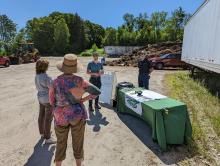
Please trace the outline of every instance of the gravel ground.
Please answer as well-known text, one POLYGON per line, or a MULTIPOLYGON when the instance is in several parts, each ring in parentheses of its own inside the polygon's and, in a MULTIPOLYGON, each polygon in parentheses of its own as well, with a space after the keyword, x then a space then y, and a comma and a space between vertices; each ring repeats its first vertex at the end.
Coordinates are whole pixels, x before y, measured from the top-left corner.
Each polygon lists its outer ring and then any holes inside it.
MULTIPOLYGON (((35 64, 29 64, 15 65, 8 68, 0 68, 0 117, 0 165, 5 166, 19 166, 23 165, 30 166, 49 166, 53 164, 55 145, 44 145, 43 140, 41 140, 38 131, 37 121, 38 115, 38 102, 36 96, 36 91, 34 83, 35 70, 35 64)), ((165 153, 161 153, 157 144, 152 141, 151 136, 151 130, 149 126, 139 119, 126 115, 117 114, 113 109, 103 107, 100 112, 96 112, 92 117, 86 128, 85 139, 85 165, 94 166, 136 166, 159 165, 177 165, 182 163, 186 163, 193 166, 195 163, 186 157, 187 152, 185 146, 171 147, 169 152, 165 153)), ((117 82, 125 81, 129 81, 137 85, 137 68, 127 67, 105 67, 105 71, 116 71, 117 82)), ((166 95, 166 89, 163 85, 163 79, 165 74, 177 71, 165 70, 167 71, 153 71, 150 82, 150 89, 166 95)), ((62 58, 48 58, 50 62, 50 66, 48 74, 54 78, 61 73, 55 68, 55 63, 62 58)), ((73 165, 74 162, 70 137, 68 143, 67 157, 63 165, 66 166, 73 165)), ((81 61, 85 68, 90 58, 80 58, 81 61)), ((84 70, 77 74, 89 79, 84 70)))

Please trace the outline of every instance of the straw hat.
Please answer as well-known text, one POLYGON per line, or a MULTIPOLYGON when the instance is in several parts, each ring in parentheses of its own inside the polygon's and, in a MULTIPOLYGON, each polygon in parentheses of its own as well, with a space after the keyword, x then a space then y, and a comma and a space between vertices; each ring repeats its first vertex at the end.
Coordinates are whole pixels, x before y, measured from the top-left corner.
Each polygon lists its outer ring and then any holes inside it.
POLYGON ((64 57, 63 61, 58 62, 57 65, 58 70, 59 70, 64 73, 69 74, 76 73, 83 68, 82 67, 82 66, 77 59, 77 56, 74 54, 66 54, 64 57))

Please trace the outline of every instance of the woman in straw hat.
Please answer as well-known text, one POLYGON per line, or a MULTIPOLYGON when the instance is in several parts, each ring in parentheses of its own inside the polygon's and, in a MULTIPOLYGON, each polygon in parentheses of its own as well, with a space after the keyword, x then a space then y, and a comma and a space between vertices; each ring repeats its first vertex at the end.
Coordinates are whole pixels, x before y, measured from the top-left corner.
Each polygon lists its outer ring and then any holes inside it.
POLYGON ((54 81, 53 85, 50 90, 50 102, 53 107, 53 112, 55 123, 55 131, 57 138, 57 146, 56 150, 55 159, 56 166, 61 166, 62 161, 65 159, 66 155, 67 142, 68 134, 69 130, 71 130, 72 138, 72 144, 77 166, 81 166, 82 161, 84 157, 83 147, 85 126, 87 117, 87 114, 83 102, 96 98, 100 94, 100 90, 82 78, 73 74, 78 72, 77 71, 81 66, 77 60, 77 56, 73 54, 68 54, 64 56, 64 60, 58 63, 57 67, 63 74, 57 77, 54 81), (87 92, 89 95, 85 97, 81 97, 87 92))

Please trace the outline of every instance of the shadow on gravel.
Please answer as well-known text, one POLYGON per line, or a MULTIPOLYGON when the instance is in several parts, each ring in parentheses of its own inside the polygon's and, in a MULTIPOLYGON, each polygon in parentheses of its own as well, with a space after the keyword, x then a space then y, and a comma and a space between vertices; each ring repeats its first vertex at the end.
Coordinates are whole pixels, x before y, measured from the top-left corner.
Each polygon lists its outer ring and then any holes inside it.
POLYGON ((136 135, 138 139, 152 151, 164 164, 169 165, 176 164, 181 161, 187 158, 189 158, 187 149, 186 145, 176 145, 168 146, 168 151, 166 152, 162 152, 158 144, 152 140, 152 132, 151 128, 147 123, 140 119, 127 114, 123 114, 119 113, 116 112, 121 121, 136 135))
POLYGON ((51 161, 54 154, 55 149, 55 145, 51 145, 45 144, 42 142, 45 141, 41 138, 35 146, 34 148, 34 152, 32 154, 29 158, 26 164, 23 165, 26 166, 49 166, 51 165, 51 161))
POLYGON ((101 125, 106 126, 110 123, 106 120, 106 117, 103 117, 103 116, 99 110, 97 109, 93 112, 89 112, 89 120, 87 122, 88 125, 94 126, 93 129, 94 132, 99 132, 101 128, 101 125))
POLYGON ((162 152, 157 142, 154 142, 152 138, 152 131, 150 126, 145 122, 143 120, 136 117, 132 116, 128 114, 124 114, 117 112, 117 109, 110 106, 111 105, 105 104, 101 104, 101 106, 113 111, 117 114, 120 120, 136 135, 138 139, 156 155, 164 164, 169 165, 176 164, 186 159, 187 158, 189 158, 194 157, 189 154, 188 149, 186 145, 168 145, 168 149, 167 152, 162 152))

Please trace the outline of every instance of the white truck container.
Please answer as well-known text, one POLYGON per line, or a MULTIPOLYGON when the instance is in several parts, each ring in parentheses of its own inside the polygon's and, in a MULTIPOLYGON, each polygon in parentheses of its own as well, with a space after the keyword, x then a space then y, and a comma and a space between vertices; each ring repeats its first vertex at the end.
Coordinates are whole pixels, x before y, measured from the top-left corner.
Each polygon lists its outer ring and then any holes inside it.
POLYGON ((220 74, 220 0, 206 0, 201 6, 194 14, 189 21, 185 27, 184 34, 183 46, 182 55, 182 60, 191 65, 202 69, 220 74))

